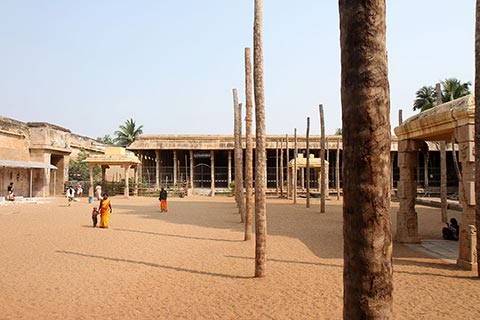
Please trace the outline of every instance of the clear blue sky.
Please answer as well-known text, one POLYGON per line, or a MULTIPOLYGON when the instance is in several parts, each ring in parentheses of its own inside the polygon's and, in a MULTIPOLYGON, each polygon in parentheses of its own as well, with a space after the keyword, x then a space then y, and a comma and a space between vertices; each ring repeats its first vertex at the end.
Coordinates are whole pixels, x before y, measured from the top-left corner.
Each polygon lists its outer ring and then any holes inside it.
MULTIPOLYGON (((68 128, 75 133, 95 138, 112 133, 130 117, 144 126, 144 132, 152 134, 229 134, 233 132, 233 113, 232 88, 239 88, 240 101, 244 101, 244 47, 252 46, 253 0, 82 0, 0 0, 0 115, 23 121, 45 121, 68 128)), ((313 134, 319 134, 318 104, 323 103, 325 109, 326 133, 331 134, 341 126, 339 23, 338 1, 328 0, 264 0, 264 46, 267 134, 292 134, 295 127, 303 134, 306 126, 306 117, 311 117, 313 134)), ((387 43, 389 54, 389 75, 391 94, 391 127, 398 125, 398 109, 404 109, 404 119, 414 114, 412 106, 416 90, 425 85, 432 85, 448 77, 455 77, 465 82, 474 80, 474 0, 413 0, 394 1, 387 1, 387 43)))

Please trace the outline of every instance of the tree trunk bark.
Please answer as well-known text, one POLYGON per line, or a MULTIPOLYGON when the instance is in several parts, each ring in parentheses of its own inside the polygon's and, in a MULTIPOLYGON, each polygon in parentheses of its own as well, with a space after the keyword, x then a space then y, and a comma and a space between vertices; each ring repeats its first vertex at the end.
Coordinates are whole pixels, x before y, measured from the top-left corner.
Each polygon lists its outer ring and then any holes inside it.
POLYGON ((234 124, 235 126, 235 185, 235 192, 237 204, 239 211, 241 222, 244 223, 245 221, 245 204, 243 190, 243 153, 241 135, 242 122, 241 117, 241 104, 238 103, 238 98, 237 89, 233 89, 235 118, 234 124))
POLYGON ((476 218, 475 223, 477 234, 476 232, 477 266, 478 275, 480 278, 480 0, 476 0, 476 5, 475 49, 475 125, 475 161, 476 199, 476 218))
POLYGON ((341 56, 341 89, 343 132, 343 157, 344 203, 343 207, 344 265, 344 319, 392 319, 392 293, 393 289, 392 248, 389 181, 390 159, 389 155, 391 142, 389 114, 390 110, 386 39, 386 9, 385 0, 339 0, 341 56))
POLYGON ((275 158, 276 162, 275 161, 276 167, 275 179, 276 183, 276 195, 278 198, 279 194, 279 188, 280 190, 279 181, 279 148, 278 141, 276 141, 276 154, 275 158))
POLYGON ((266 135, 264 95, 263 66, 262 26, 263 12, 263 0, 255 0, 254 37, 254 85, 256 128, 256 155, 255 178, 255 231, 256 235, 255 266, 255 277, 266 277, 266 240, 267 232, 266 223, 267 223, 266 214, 266 135))
POLYGON ((321 213, 325 213, 326 190, 326 181, 325 154, 325 138, 324 119, 324 115, 323 106, 321 103, 319 106, 320 117, 321 135, 321 150, 320 154, 321 162, 321 192, 320 211, 321 213))
POLYGON ((246 188, 246 208, 245 231, 245 240, 251 240, 252 228, 252 215, 253 199, 252 195, 253 187, 253 156, 252 133, 252 124, 253 120, 252 113, 253 106, 252 99, 252 81, 251 54, 250 48, 245 48, 245 79, 246 101, 246 153, 245 176, 246 188))
POLYGON ((309 141, 310 123, 310 119, 311 118, 307 117, 306 139, 306 208, 310 208, 310 154, 309 141))

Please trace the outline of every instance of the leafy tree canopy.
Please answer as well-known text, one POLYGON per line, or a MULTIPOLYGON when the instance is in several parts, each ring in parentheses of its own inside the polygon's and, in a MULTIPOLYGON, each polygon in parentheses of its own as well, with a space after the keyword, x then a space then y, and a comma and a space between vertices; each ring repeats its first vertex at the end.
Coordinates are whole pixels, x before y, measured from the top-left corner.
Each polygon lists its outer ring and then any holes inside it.
POLYGON ((337 135, 342 135, 342 128, 337 128, 334 134, 337 135))
MULTIPOLYGON (((449 78, 441 81, 442 93, 441 91, 442 99, 442 103, 444 103, 467 95, 471 93, 470 89, 471 83, 469 82, 463 83, 459 80, 455 78, 449 78)), ((424 111, 436 106, 436 89, 432 86, 424 86, 416 92, 416 98, 413 105, 413 110, 417 110, 424 111)))
POLYGON ((114 139, 108 134, 107 134, 102 137, 97 137, 96 141, 109 145, 114 145, 114 139))
POLYGON ((143 125, 136 127, 135 121, 132 119, 125 121, 125 124, 119 126, 120 130, 116 131, 115 132, 116 138, 113 140, 119 145, 125 147, 129 146, 129 145, 135 141, 135 139, 143 133, 143 125))

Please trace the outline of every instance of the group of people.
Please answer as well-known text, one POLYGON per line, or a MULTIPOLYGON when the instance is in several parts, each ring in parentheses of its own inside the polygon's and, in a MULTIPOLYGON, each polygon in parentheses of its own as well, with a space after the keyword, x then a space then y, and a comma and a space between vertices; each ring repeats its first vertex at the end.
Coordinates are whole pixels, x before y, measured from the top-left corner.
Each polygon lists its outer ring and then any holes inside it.
POLYGON ((442 229, 442 234, 444 239, 449 240, 457 240, 459 239, 459 235, 460 227, 456 219, 455 218, 451 218, 449 223, 445 224, 448 225, 442 229))
POLYGON ((82 184, 80 183, 78 183, 76 187, 76 192, 74 189, 71 185, 67 188, 66 195, 68 203, 68 207, 69 205, 70 207, 75 200, 75 193, 79 199, 80 198, 83 196, 83 191, 82 184))

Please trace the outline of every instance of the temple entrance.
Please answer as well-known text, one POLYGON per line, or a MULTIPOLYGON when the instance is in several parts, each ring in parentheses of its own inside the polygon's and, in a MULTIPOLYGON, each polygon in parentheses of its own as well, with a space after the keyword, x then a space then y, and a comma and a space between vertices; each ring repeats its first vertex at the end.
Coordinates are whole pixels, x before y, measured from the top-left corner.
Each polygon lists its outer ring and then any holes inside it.
POLYGON ((211 186, 211 166, 207 164, 203 163, 200 163, 196 165, 195 164, 194 169, 193 180, 194 188, 210 188, 211 186))

